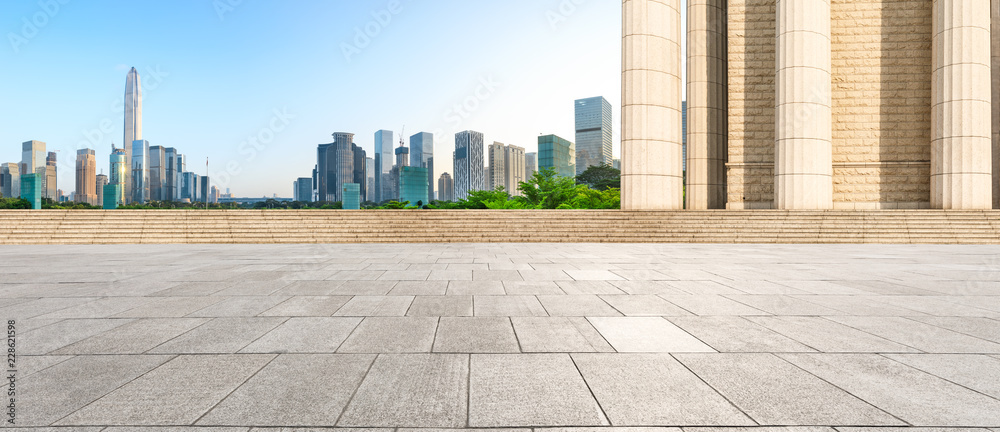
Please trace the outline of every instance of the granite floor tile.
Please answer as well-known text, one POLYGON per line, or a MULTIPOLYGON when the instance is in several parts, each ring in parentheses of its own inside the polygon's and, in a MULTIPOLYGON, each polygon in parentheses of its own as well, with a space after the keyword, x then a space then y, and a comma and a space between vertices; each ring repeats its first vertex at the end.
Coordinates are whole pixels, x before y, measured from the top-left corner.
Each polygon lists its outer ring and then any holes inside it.
POLYGON ((345 281, 308 280, 307 280, 295 281, 273 293, 273 295, 284 296, 324 296, 331 295, 334 289, 344 284, 345 281))
POLYGON ((701 316, 740 316, 769 315, 769 313, 763 311, 746 305, 719 295, 661 295, 660 297, 681 308, 693 314, 701 316))
POLYGON ((198 327, 164 343, 152 349, 149 353, 176 354, 222 354, 235 353, 256 340, 285 321, 285 317, 259 317, 255 318, 216 318, 198 327))
POLYGON ((378 270, 342 270, 336 272, 325 279, 326 280, 358 281, 376 281, 386 272, 378 270))
POLYGON ((625 316, 689 316, 691 313, 666 301, 659 297, 654 295, 602 295, 599 297, 625 316))
POLYGON ((886 357, 949 381, 1000 400, 1000 359, 988 356, 963 354, 890 354, 886 357))
POLYGON ((439 296, 416 296, 406 314, 408 316, 437 317, 466 316, 473 316, 473 296, 469 295, 443 295, 439 296))
POLYGON ((475 296, 474 307, 474 312, 475 316, 492 316, 505 317, 528 316, 548 316, 544 308, 535 296, 529 296, 507 295, 505 296, 475 296))
POLYGON ((378 280, 385 281, 425 281, 429 276, 431 270, 423 271, 413 271, 406 270, 402 271, 386 271, 378 277, 378 280))
POLYGON ((617 288, 627 294, 644 295, 690 295, 686 292, 678 289, 669 285, 665 282, 661 281, 611 281, 610 283, 617 288))
POLYGON ((493 281, 475 280, 473 281, 450 281, 448 286, 447 295, 506 295, 502 281, 493 281))
POLYGON ((926 296, 916 295, 914 296, 893 296, 890 301, 895 305, 934 316, 959 316, 982 317, 1000 317, 1000 306, 993 306, 998 298, 992 296, 980 298, 970 296, 964 297, 956 297, 926 296))
POLYGON ((27 302, 13 305, 8 307, 0 308, 0 316, 13 318, 19 320, 23 320, 37 317, 97 300, 99 299, 95 297, 79 297, 75 298, 37 298, 27 302))
POLYGON ((427 280, 430 281, 451 281, 456 280, 471 281, 473 277, 472 270, 452 270, 431 270, 427 280))
POLYGON ((274 296, 246 296, 230 297, 187 315, 189 317, 253 317, 267 310, 288 299, 288 297, 272 295, 274 296))
POLYGON ((512 317, 511 320, 522 351, 528 353, 585 352, 614 352, 614 350, 593 326, 585 318, 549 317, 512 317))
POLYGON ((18 345, 17 354, 22 355, 40 355, 47 354, 61 348, 134 321, 130 319, 68 319, 22 333, 17 341, 18 345))
POLYGON ((432 352, 445 353, 519 353, 520 349, 509 318, 503 317, 442 317, 439 322, 432 352))
POLYGON ((570 357, 566 354, 490 355, 477 354, 472 356, 469 383, 469 425, 473 427, 524 426, 562 426, 607 425, 608 422, 570 357))
POLYGON ((140 306, 151 301, 151 298, 141 297, 109 297, 88 302, 42 315, 36 317, 40 319, 55 319, 106 318, 140 306))
POLYGON ((693 295, 742 295, 747 293, 711 280, 678 280, 676 281, 667 281, 665 284, 681 291, 686 294, 693 295))
POLYGON ((364 319, 337 351, 344 353, 426 353, 431 351, 438 322, 438 318, 430 317, 370 317, 364 319))
POLYGON ((923 316, 919 317, 909 317, 909 319, 933 325, 960 333, 997 343, 1000 343, 1000 320, 976 317, 940 317, 923 316))
POLYGON ((427 281, 401 281, 396 284, 388 294, 396 296, 421 296, 444 295, 447 293, 448 280, 429 280, 427 281))
POLYGON ((619 352, 715 352, 712 348, 670 322, 660 317, 589 317, 588 319, 606 340, 619 352))
POLYGON ((208 296, 201 296, 197 297, 165 297, 155 298, 151 301, 118 314, 113 317, 122 318, 177 318, 182 317, 207 307, 224 300, 224 297, 208 296))
POLYGON ((881 296, 861 295, 857 296, 804 295, 795 297, 802 300, 837 310, 837 315, 874 316, 923 316, 923 313, 897 306, 892 303, 894 296, 881 296))
POLYGON ((864 317, 845 316, 841 317, 832 317, 828 319, 928 353, 977 353, 1000 354, 1000 345, 992 342, 958 333, 928 324, 899 317, 864 317))
POLYGON ((795 316, 820 316, 839 315, 839 311, 793 297, 785 295, 729 295, 727 298, 774 315, 795 316))
POLYGON ((465 427, 468 417, 469 355, 449 354, 396 354, 392 355, 381 355, 377 358, 336 426, 349 427, 434 427, 457 428, 465 427), (385 395, 394 395, 390 399, 385 395))
POLYGON ((719 352, 815 352, 815 350, 801 343, 740 317, 718 316, 697 317, 669 317, 668 320, 719 352))
POLYGON ((99 399, 59 421, 58 425, 188 425, 194 422, 273 359, 274 355, 252 354, 234 355, 207 355, 179 356, 99 399))
POLYGON ((818 317, 746 317, 746 319, 805 345, 820 352, 829 353, 896 353, 917 352, 913 348, 855 329, 827 319, 818 317))
POLYGON ((249 280, 245 279, 229 283, 231 284, 224 289, 216 292, 211 295, 220 296, 266 296, 271 295, 293 283, 291 280, 269 280, 265 281, 249 280))
POLYGON ((57 364, 73 358, 73 355, 52 355, 30 356, 16 356, 15 370, 17 371, 17 379, 22 380, 26 377, 46 369, 57 364))
POLYGON ((541 295, 537 297, 550 316, 573 316, 577 317, 598 316, 621 316, 621 313, 609 305, 599 297, 595 295, 541 295))
POLYGON ((624 294, 624 292, 608 281, 594 280, 575 280, 571 281, 556 281, 557 285, 567 294, 572 295, 586 295, 609 294, 611 295, 624 294))
POLYGON ((560 295, 566 293, 553 281, 503 281, 503 285, 505 290, 506 295, 560 295))
POLYGON ((209 321, 207 318, 152 318, 148 319, 136 319, 117 327, 56 350, 54 354, 68 354, 72 355, 91 354, 141 354, 152 349, 165 342, 189 331, 209 321))
POLYGON ((664 354, 572 354, 573 358, 584 378, 606 414, 612 425, 752 426, 757 424, 671 356, 664 354))
POLYGON ((513 281, 522 280, 520 273, 516 270, 473 270, 473 281, 495 281, 499 282, 506 281, 513 281))
POLYGON ((612 270, 611 272, 624 279, 632 281, 657 281, 670 280, 672 279, 668 276, 655 270, 643 269, 630 269, 628 270, 612 270))
POLYGON ((575 280, 563 270, 519 270, 521 280, 528 282, 560 281, 570 281, 575 280))
POLYGON ((288 317, 299 316, 331 316, 352 298, 348 296, 295 296, 259 314, 261 316, 284 316, 288 317))
POLYGON ((566 273, 570 275, 575 281, 607 281, 624 280, 626 279, 608 270, 566 270, 566 273))
POLYGON ((409 308, 414 298, 413 296, 355 296, 336 312, 333 316, 353 316, 357 317, 378 316, 404 316, 409 308))
POLYGON ((239 352, 248 353, 334 353, 361 322, 362 318, 346 317, 293 317, 246 346, 239 352))
POLYGON ((375 358, 375 355, 350 355, 340 354, 318 355, 289 354, 279 356, 223 400, 196 423, 200 425, 295 426, 326 426, 335 424, 340 415, 364 377, 375 358))
POLYGON ((367 296, 381 296, 386 295, 399 283, 395 281, 379 280, 377 281, 346 281, 331 290, 331 295, 367 296))

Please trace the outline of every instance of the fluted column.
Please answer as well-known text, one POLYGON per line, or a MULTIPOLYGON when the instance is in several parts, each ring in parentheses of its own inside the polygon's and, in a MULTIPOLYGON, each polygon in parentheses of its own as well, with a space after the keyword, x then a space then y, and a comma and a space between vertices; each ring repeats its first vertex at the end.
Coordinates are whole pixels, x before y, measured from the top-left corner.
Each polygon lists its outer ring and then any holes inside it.
POLYGON ((931 207, 941 209, 992 209, 992 187, 991 94, 990 19, 989 0, 933 0, 932 128, 931 157, 931 207))
POLYGON ((687 139, 686 208, 691 209, 723 209, 726 205, 726 192, 727 126, 728 95, 727 90, 727 0, 688 0, 687 29, 687 139))
POLYGON ((832 209, 832 169, 831 26, 831 6, 829 0, 777 0, 776 93, 775 201, 777 209, 832 209))
POLYGON ((683 208, 682 150, 681 137, 681 51, 679 43, 681 36, 679 0, 623 0, 623 43, 622 182, 622 210, 669 210, 683 208))

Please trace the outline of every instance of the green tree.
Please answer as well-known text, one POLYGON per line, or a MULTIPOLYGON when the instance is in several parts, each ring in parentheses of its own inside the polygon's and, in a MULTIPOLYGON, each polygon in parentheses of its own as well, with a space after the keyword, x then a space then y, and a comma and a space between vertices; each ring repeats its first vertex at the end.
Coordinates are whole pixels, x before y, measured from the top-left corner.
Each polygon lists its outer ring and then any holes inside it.
POLYGON ((533 208, 546 209, 555 209, 568 204, 577 194, 576 184, 573 178, 558 176, 555 170, 550 167, 545 167, 538 171, 526 182, 521 182, 518 189, 522 192, 524 201, 533 208))
POLYGON ((586 185, 593 189, 602 191, 621 187, 621 174, 620 170, 613 168, 611 165, 605 164, 600 166, 590 166, 582 173, 576 177, 577 183, 586 185))
POLYGON ((489 202, 493 202, 506 201, 510 199, 510 196, 501 185, 496 190, 490 191, 470 191, 467 197, 458 201, 458 207, 464 209, 485 209, 489 208, 486 203, 489 202))

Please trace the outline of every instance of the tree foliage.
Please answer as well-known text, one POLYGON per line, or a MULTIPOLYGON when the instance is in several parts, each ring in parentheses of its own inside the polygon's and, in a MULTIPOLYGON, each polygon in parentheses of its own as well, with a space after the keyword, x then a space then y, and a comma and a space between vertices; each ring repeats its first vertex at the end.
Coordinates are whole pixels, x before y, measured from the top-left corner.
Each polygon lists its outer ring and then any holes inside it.
POLYGON ((590 188, 601 191, 612 189, 620 189, 621 185, 621 171, 607 164, 597 166, 590 166, 582 173, 576 177, 577 183, 589 186, 590 188))

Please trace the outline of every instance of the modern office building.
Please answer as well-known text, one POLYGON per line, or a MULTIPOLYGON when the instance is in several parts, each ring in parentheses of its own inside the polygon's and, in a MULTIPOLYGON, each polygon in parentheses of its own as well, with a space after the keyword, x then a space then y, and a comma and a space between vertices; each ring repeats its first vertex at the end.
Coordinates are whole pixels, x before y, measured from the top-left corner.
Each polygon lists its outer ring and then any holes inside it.
POLYGON ((393 163, 394 135, 392 131, 386 130, 378 130, 375 135, 374 163, 375 167, 375 192, 372 201, 379 202, 386 201, 393 198, 387 190, 392 182, 390 176, 393 163))
POLYGON ((219 188, 216 186, 212 185, 210 188, 210 193, 208 199, 209 199, 209 203, 215 204, 219 203, 219 199, 221 194, 219 188))
POLYGON ((198 201, 199 191, 199 176, 192 172, 184 172, 180 174, 181 182, 179 192, 179 201, 195 202, 198 201))
POLYGON ((293 200, 301 202, 312 202, 312 178, 305 177, 307 178, 299 178, 293 182, 293 200))
POLYGON ((341 208, 345 210, 359 210, 361 202, 361 189, 359 184, 355 183, 343 183, 340 192, 338 195, 342 197, 341 202, 341 208))
POLYGON ((116 209, 122 204, 120 200, 115 198, 122 196, 124 193, 120 184, 108 184, 103 186, 103 198, 102 205, 103 209, 108 210, 116 209))
POLYGON ((612 166, 612 168, 619 170, 621 170, 621 160, 617 158, 615 159, 613 159, 612 166))
POLYGON ((175 148, 169 147, 164 149, 166 163, 162 197, 162 201, 173 201, 176 199, 177 179, 178 170, 177 165, 178 154, 175 148))
POLYGON ((513 196, 521 196, 519 189, 520 183, 526 181, 526 161, 524 148, 512 145, 506 145, 504 151, 504 181, 505 189, 513 196))
POLYGON ((319 201, 326 201, 331 202, 342 201, 343 184, 350 183, 359 183, 359 188, 366 180, 366 176, 363 162, 366 156, 364 150, 353 143, 353 133, 333 133, 334 143, 318 145, 317 156, 317 177, 319 201), (362 165, 358 169, 354 169, 356 164, 362 165))
POLYGON ((449 173, 445 172, 440 177, 438 181, 438 194, 437 199, 443 201, 455 201, 454 192, 454 181, 449 173))
POLYGON ((176 159, 176 163, 175 167, 176 171, 175 177, 174 196, 173 200, 180 201, 181 199, 181 188, 183 184, 183 173, 187 171, 186 168, 186 156, 182 154, 177 154, 176 159))
POLYGON ((610 104, 604 97, 594 97, 575 101, 576 159, 576 166, 577 174, 583 173, 588 166, 611 165, 613 148, 612 109, 610 104))
MULTIPOLYGON (((124 138, 123 142, 125 147, 127 160, 133 161, 132 148, 132 143, 143 139, 142 128, 142 94, 140 77, 136 69, 133 66, 127 74, 124 101, 124 138)), ((131 189, 134 182, 131 179, 132 172, 129 170, 123 183, 124 193, 126 197, 134 196, 131 189)))
POLYGON ((578 171, 575 164, 578 159, 575 155, 576 154, 575 145, 571 142, 555 135, 546 135, 538 137, 538 166, 540 171, 543 168, 553 168, 559 176, 568 177, 575 177, 578 171))
POLYGON ((426 132, 421 132, 410 137, 410 166, 417 167, 426 168, 428 175, 428 198, 434 198, 434 159, 433 155, 434 147, 434 135, 426 132))
POLYGON ((7 198, 20 197, 20 164, 16 163, 5 163, 0 166, 0 195, 7 198))
POLYGON ((376 174, 374 161, 374 157, 365 157, 366 180, 365 184, 366 198, 365 196, 366 201, 376 201, 376 191, 375 182, 376 174))
POLYGON ((101 174, 97 174, 95 178, 96 202, 92 205, 102 206, 104 202, 104 186, 108 185, 109 181, 108 176, 101 174))
POLYGON ((149 166, 148 171, 150 198, 151 201, 169 201, 165 194, 166 169, 167 161, 164 147, 160 146, 149 146, 149 166))
POLYGON ((427 169, 421 167, 403 166, 399 167, 400 177, 400 202, 409 202, 409 206, 422 205, 428 204, 430 200, 427 194, 428 190, 427 183, 427 169))
POLYGON ((128 176, 130 169, 130 163, 125 148, 115 148, 112 143, 112 151, 110 155, 110 159, 109 185, 116 185, 121 186, 115 190, 119 193, 117 200, 119 205, 125 204, 130 197, 125 197, 125 183, 130 176, 128 176))
POLYGON ((538 152, 534 152, 530 153, 525 153, 525 178, 530 179, 538 169, 538 152))
POLYGON ((148 202, 150 198, 149 175, 149 142, 144 140, 135 140, 132 144, 130 175, 131 183, 130 189, 132 194, 129 200, 130 203, 141 204, 148 202))
POLYGON ((45 189, 44 183, 46 175, 46 143, 39 141, 31 140, 33 141, 27 141, 22 144, 22 158, 19 172, 22 176, 28 174, 38 174, 43 193, 45 189))
POLYGON ((75 178, 76 176, 74 201, 94 205, 99 205, 96 180, 97 182, 97 167, 95 151, 91 149, 81 149, 77 151, 75 178))
POLYGON ((455 200, 466 199, 470 191, 485 190, 484 153, 484 141, 482 133, 473 131, 464 131, 456 134, 455 139, 454 167, 455 177, 455 200))
POLYGON ((352 183, 356 183, 359 185, 360 195, 360 199, 363 201, 367 201, 368 192, 367 185, 368 173, 366 160, 368 159, 366 151, 361 147, 353 143, 351 147, 353 156, 352 183))
POLYGON ((206 175, 207 176, 199 176, 198 195, 198 202, 203 203, 209 203, 211 199, 212 193, 212 187, 210 177, 206 175))
POLYGON ((20 175, 20 197, 27 200, 31 203, 32 209, 41 209, 42 187, 42 179, 45 174, 30 173, 32 174, 20 175))
POLYGON ((48 152, 46 160, 45 175, 43 183, 43 197, 59 202, 60 194, 57 182, 57 153, 53 152, 48 152))
POLYGON ((486 160, 487 166, 484 167, 485 173, 486 190, 495 190, 500 186, 505 186, 504 181, 504 174, 505 170, 504 155, 505 145, 499 142, 495 142, 487 147, 486 160))

